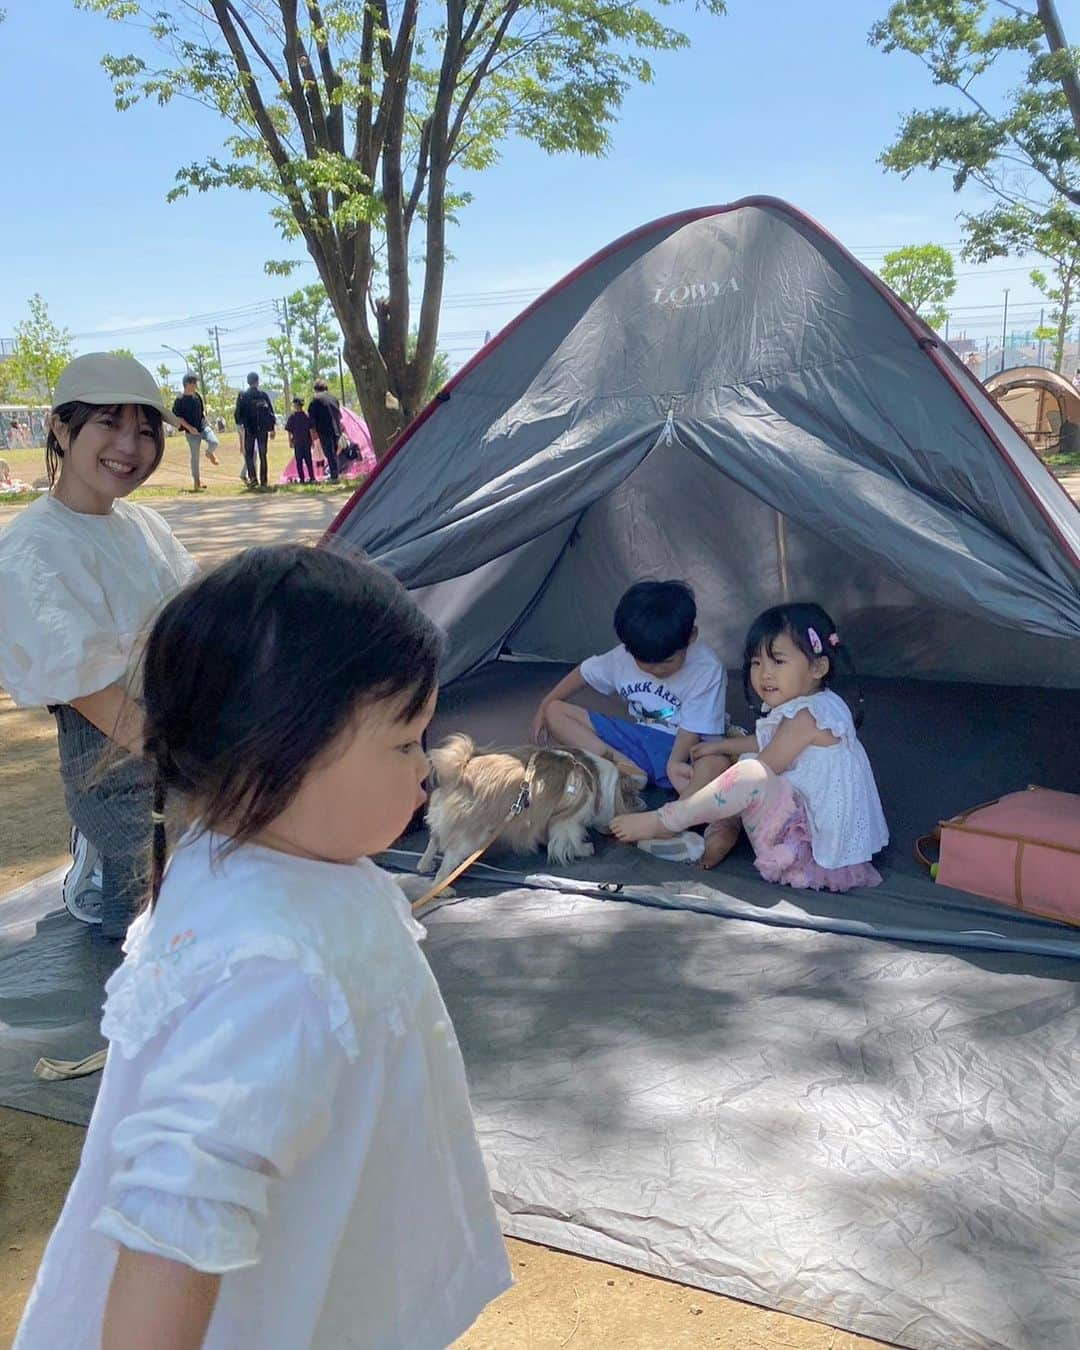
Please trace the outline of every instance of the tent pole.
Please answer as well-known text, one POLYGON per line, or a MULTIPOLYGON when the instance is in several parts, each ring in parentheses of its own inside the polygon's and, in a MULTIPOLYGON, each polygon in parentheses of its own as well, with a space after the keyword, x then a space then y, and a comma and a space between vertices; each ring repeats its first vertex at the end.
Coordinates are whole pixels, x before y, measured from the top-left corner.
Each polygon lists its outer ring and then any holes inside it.
POLYGON ((779 511, 775 512, 776 534, 777 567, 780 584, 782 601, 787 604, 790 600, 790 584, 787 555, 786 525, 784 516, 779 511))

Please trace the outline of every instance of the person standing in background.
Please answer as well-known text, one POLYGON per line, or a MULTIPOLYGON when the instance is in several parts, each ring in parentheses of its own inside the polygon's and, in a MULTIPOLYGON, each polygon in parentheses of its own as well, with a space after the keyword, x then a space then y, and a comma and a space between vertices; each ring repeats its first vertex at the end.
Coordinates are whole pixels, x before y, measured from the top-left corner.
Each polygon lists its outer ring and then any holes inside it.
POLYGON ((202 490, 199 468, 199 458, 202 442, 206 442, 206 455, 211 464, 217 465, 218 461, 214 452, 218 445, 218 441, 206 417, 204 401, 198 391, 198 382, 196 374, 188 373, 183 378, 183 392, 174 402, 172 410, 188 443, 190 455, 190 464, 194 491, 202 490))
POLYGON ((295 464, 299 483, 305 483, 304 471, 306 466, 308 481, 316 482, 312 458, 312 444, 311 423, 305 411, 302 398, 297 397, 293 399, 293 409, 286 423, 290 446, 294 452, 295 464))
POLYGON ((321 378, 314 381, 314 394, 308 406, 308 413, 312 426, 317 434, 328 466, 330 482, 339 482, 339 469, 337 455, 337 446, 342 433, 340 402, 329 392, 327 381, 321 378))
POLYGON ((250 490, 257 485, 265 489, 268 481, 267 442, 275 436, 276 420, 272 402, 268 394, 259 387, 259 375, 253 372, 247 376, 247 388, 238 395, 235 410, 235 422, 241 428, 247 485, 250 490), (258 478, 256 478, 255 457, 258 449, 259 463, 258 478))

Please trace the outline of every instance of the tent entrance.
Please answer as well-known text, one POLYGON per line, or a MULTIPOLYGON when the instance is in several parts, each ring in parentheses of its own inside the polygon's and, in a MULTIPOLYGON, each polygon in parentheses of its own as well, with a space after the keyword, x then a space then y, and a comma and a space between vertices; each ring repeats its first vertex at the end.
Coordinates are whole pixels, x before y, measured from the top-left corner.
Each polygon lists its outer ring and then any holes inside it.
POLYGON ((519 657, 573 664, 616 643, 611 619, 620 594, 637 579, 679 577, 691 584, 698 600, 700 634, 732 669, 740 664, 745 631, 756 614, 783 598, 819 600, 833 617, 864 675, 895 679, 929 679, 1054 686, 1070 685, 1080 664, 1080 643, 1050 639, 987 622, 978 612, 960 613, 922 595, 904 582, 905 565, 881 556, 856 555, 830 538, 824 517, 812 529, 744 488, 725 472, 723 439, 703 436, 690 444, 664 435, 622 480, 572 518, 472 576, 467 587, 455 580, 437 597, 424 593, 429 612, 450 625, 452 646, 459 648, 458 613, 504 611, 521 617, 502 628, 502 643, 477 652, 472 668, 502 648, 519 657))

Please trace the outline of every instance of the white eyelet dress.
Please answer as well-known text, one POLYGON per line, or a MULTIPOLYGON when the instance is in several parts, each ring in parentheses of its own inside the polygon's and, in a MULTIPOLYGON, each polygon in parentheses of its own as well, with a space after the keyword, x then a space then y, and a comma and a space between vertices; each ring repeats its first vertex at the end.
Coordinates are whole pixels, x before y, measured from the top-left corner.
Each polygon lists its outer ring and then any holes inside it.
POLYGON ((839 743, 830 747, 809 746, 780 776, 793 792, 780 808, 784 818, 774 820, 758 834, 770 840, 756 848, 756 867, 765 879, 796 887, 839 892, 880 884, 881 876, 870 864, 871 857, 888 843, 888 831, 873 773, 866 752, 858 739, 851 712, 844 700, 829 689, 788 701, 757 721, 755 730, 760 752, 766 749, 782 722, 806 708, 820 728, 837 736, 839 743))

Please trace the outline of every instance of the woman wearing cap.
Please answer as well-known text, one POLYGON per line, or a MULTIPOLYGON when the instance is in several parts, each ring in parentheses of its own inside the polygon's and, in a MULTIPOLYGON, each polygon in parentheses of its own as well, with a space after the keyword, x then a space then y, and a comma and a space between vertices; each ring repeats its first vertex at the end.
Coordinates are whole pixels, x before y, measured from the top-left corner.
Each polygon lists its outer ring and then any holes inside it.
POLYGON ((64 889, 65 903, 76 918, 101 925, 105 936, 122 937, 145 892, 151 825, 151 775, 140 758, 142 718, 128 687, 138 638, 162 605, 196 573, 194 562, 157 512, 123 500, 157 468, 164 450, 163 420, 175 424, 150 373, 133 358, 94 353, 71 361, 58 380, 47 439, 46 464, 51 490, 27 507, 0 535, 0 681, 18 706, 48 706, 57 719, 61 771, 77 855, 64 889), (85 890, 86 877, 95 860, 85 841, 101 856, 101 893, 85 890))

